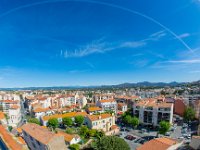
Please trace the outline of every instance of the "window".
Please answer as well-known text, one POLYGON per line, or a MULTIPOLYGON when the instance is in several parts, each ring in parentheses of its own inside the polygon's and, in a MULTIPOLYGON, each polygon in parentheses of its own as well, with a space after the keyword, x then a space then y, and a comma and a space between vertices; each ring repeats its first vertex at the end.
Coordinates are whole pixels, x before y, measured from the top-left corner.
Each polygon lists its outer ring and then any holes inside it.
POLYGON ((33 142, 33 139, 30 135, 30 138, 33 142))
POLYGON ((36 148, 35 144, 32 142, 33 147, 36 148))
POLYGON ((40 142, 37 141, 37 144, 40 146, 41 145, 40 142))
POLYGON ((24 132, 24 135, 27 136, 27 134, 28 133, 24 132))

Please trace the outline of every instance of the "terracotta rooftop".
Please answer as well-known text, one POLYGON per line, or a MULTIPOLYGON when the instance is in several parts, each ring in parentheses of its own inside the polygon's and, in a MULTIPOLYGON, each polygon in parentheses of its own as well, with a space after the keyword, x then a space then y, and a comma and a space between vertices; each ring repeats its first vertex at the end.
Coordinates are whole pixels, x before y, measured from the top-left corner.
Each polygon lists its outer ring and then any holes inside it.
POLYGON ((14 103, 16 104, 20 101, 16 100, 2 100, 3 103, 14 103))
POLYGON ((200 136, 192 136, 192 138, 200 139, 200 136))
POLYGON ((157 99, 144 99, 142 100, 141 100, 137 102, 136 101, 136 106, 140 106, 151 107, 159 108, 158 107, 164 108, 168 108, 172 106, 174 104, 170 103, 162 102, 157 101, 157 99))
POLYGON ((36 113, 41 112, 46 112, 50 110, 50 108, 37 108, 32 111, 36 113))
POLYGON ((113 130, 117 128, 120 128, 116 125, 112 125, 111 128, 113 130))
POLYGON ((101 111, 103 109, 99 107, 89 107, 88 110, 89 111, 91 112, 96 111, 101 111))
POLYGON ((22 133, 22 129, 20 127, 16 129, 18 133, 22 133))
POLYGON ((128 104, 122 103, 118 103, 119 108, 120 107, 125 106, 128 104))
POLYGON ((31 100, 35 100, 35 97, 30 96, 26 96, 26 99, 31 100))
POLYGON ((117 102, 113 99, 109 99, 105 100, 100 100, 101 103, 106 103, 117 102))
POLYGON ((26 144, 25 140, 21 137, 19 137, 17 138, 20 143, 24 145, 26 144))
POLYGON ((7 146, 12 150, 22 150, 22 144, 21 146, 18 142, 17 144, 17 141, 13 139, 13 138, 8 132, 1 124, 0 127, 0 133, 1 137, 7 146))
POLYGON ((57 114, 49 116, 44 116, 42 119, 47 121, 48 120, 51 118, 58 118, 69 117, 73 117, 81 115, 81 116, 85 116, 88 114, 85 112, 68 112, 70 113, 61 114, 57 114))
POLYGON ((102 119, 108 118, 112 116, 111 114, 105 113, 107 114, 95 115, 88 115, 87 117, 92 121, 94 121, 102 119))
POLYGON ((15 105, 10 106, 10 109, 19 109, 20 107, 20 106, 15 104, 15 105))
POLYGON ((81 138, 77 135, 68 134, 63 132, 59 132, 56 134, 64 136, 65 140, 65 141, 70 142, 71 142, 72 139, 76 137, 77 137, 81 138))
POLYGON ((134 99, 138 99, 140 97, 136 96, 126 96, 122 95, 120 96, 116 96, 115 98, 121 99, 125 99, 129 100, 134 99))
POLYGON ((55 133, 51 132, 46 128, 44 128, 36 124, 32 123, 28 123, 22 126, 22 130, 26 132, 28 134, 34 138, 38 141, 46 145, 46 143, 47 145, 54 136, 55 138, 55 133))
POLYGON ((172 139, 163 137, 164 138, 158 138, 151 140, 150 141, 145 143, 139 147, 135 149, 138 150, 166 150, 173 145, 177 144, 177 141, 172 139))
POLYGON ((5 118, 5 117, 4 113, 0 111, 0 120, 5 118))

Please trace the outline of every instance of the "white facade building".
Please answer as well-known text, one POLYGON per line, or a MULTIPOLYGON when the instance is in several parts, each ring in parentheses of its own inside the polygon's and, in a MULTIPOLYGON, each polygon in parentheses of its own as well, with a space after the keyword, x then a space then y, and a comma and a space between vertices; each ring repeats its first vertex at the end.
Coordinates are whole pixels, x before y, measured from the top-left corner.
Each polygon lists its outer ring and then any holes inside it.
POLYGON ((155 99, 143 99, 145 100, 141 100, 135 103, 134 102, 133 108, 133 112, 134 116, 138 117, 140 122, 140 123, 148 125, 158 126, 161 120, 162 121, 167 121, 172 124, 173 114, 173 103, 168 103, 161 101, 159 101, 155 99))
POLYGON ((102 111, 115 111, 113 112, 117 113, 117 103, 114 99, 111 99, 107 100, 101 100, 96 103, 96 107, 97 106, 102 108, 102 111))

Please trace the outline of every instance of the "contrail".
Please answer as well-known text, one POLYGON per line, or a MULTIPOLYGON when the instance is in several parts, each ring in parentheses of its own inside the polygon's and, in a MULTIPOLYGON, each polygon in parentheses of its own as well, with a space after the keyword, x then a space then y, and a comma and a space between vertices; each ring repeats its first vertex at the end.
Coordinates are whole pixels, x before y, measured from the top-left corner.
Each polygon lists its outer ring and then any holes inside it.
POLYGON ((38 5, 46 4, 50 3, 65 2, 81 2, 97 4, 111 7, 126 11, 126 12, 130 12, 131 13, 142 17, 156 24, 167 31, 172 35, 180 42, 182 43, 184 47, 186 47, 189 51, 193 52, 193 51, 179 36, 170 29, 153 18, 142 13, 137 11, 135 11, 131 9, 120 6, 113 4, 104 2, 100 2, 91 0, 54 0, 50 1, 48 0, 46 1, 38 2, 25 5, 20 6, 7 11, 1 14, 0 13, 0 18, 1 18, 9 14, 19 10, 22 9, 38 5))

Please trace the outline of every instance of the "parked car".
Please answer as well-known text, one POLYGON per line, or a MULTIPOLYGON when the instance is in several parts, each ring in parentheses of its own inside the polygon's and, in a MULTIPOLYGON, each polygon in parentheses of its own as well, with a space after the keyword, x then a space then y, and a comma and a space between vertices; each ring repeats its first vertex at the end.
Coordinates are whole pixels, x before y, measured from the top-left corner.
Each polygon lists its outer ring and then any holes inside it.
POLYGON ((166 136, 170 136, 170 132, 166 132, 165 134, 166 136))
POLYGON ((131 140, 131 141, 136 139, 137 138, 131 135, 127 135, 126 137, 125 135, 125 139, 130 140, 131 140))

